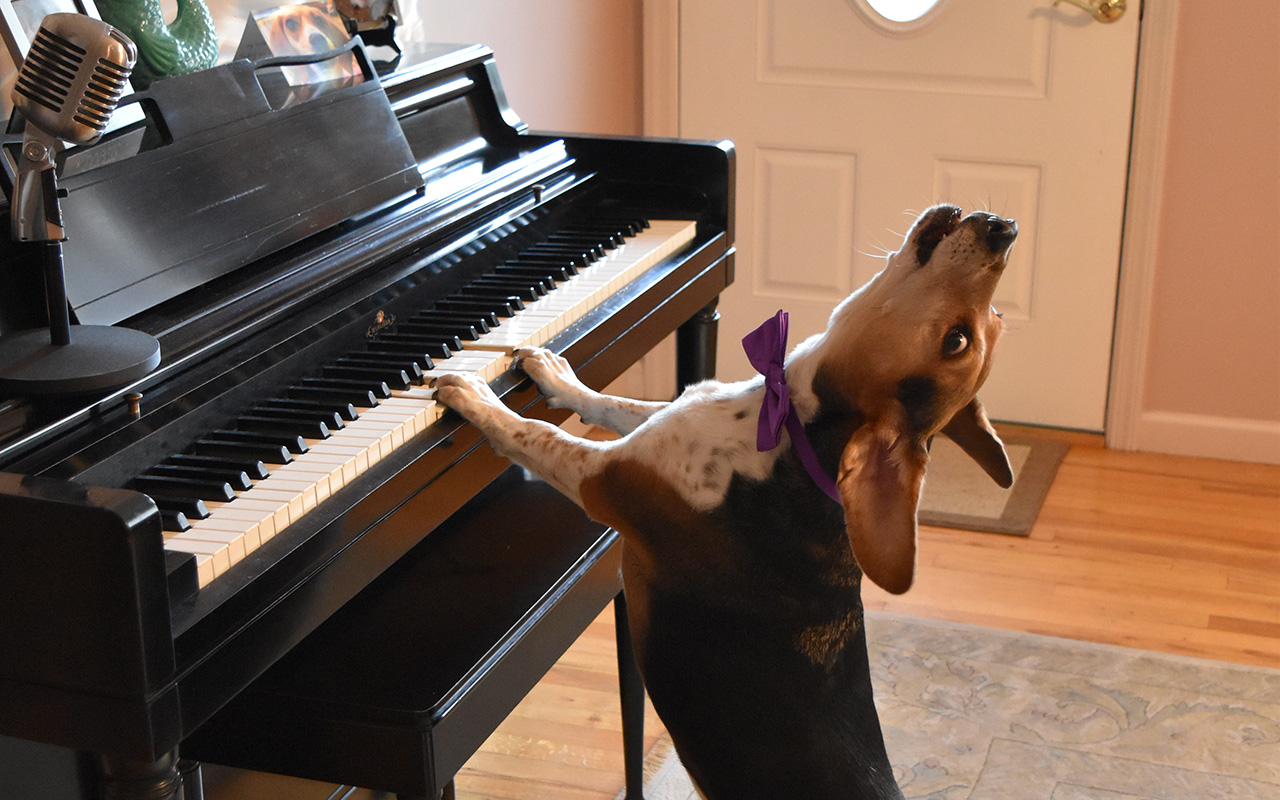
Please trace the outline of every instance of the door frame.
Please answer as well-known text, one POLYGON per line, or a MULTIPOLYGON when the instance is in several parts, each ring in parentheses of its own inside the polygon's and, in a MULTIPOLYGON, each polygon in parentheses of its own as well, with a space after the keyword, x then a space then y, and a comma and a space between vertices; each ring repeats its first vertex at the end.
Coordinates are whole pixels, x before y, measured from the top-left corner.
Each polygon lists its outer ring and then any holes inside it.
MULTIPOLYGON (((1165 160, 1179 0, 1163 0, 1157 3, 1134 2, 1139 18, 1138 59, 1118 285, 1107 405, 1104 426, 1107 447, 1128 450, 1138 449, 1144 411, 1142 406, 1150 332, 1152 290, 1156 268, 1157 242, 1165 174, 1165 160)), ((643 133, 647 136, 678 137, 680 120, 679 27, 681 0, 642 0, 642 71, 643 133)), ((646 373, 663 374, 658 364, 646 373)))

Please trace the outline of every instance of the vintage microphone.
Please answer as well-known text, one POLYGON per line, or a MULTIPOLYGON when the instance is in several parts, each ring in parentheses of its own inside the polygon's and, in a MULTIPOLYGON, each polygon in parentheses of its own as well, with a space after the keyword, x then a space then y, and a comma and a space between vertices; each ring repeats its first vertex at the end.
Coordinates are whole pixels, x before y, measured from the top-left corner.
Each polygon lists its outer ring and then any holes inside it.
POLYGON ((0 336, 0 390, 26 395, 73 394, 117 388, 148 374, 160 363, 159 342, 148 334, 124 328, 70 324, 62 252, 63 232, 55 165, 57 140, 83 145, 100 138, 128 85, 128 78, 137 59, 137 48, 123 33, 101 21, 81 14, 61 13, 45 16, 20 70, 11 98, 27 123, 11 203, 11 227, 13 240, 38 243, 44 252, 44 281, 50 327, 0 336))

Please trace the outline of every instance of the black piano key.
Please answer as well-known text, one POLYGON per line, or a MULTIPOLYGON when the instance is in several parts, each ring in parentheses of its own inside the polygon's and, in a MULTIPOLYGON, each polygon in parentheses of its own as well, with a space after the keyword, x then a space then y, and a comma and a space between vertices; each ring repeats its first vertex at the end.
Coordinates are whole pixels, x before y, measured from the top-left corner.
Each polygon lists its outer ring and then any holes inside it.
POLYGON ((432 369, 434 365, 431 360, 425 358, 420 361, 410 358, 391 353, 376 353, 365 352, 339 358, 336 363, 360 366, 377 366, 403 370, 415 382, 421 382, 424 370, 432 369))
POLYGON ((149 492, 148 494, 160 510, 166 510, 183 514, 187 519, 204 519, 209 517, 210 513, 208 508, 201 499, 188 496, 178 496, 149 492))
POLYGON ((520 254, 539 251, 546 252, 553 251, 585 254, 593 260, 603 257, 607 250, 604 242, 600 241, 598 237, 553 237, 525 248, 520 254))
POLYGON ((532 287, 541 297, 556 290, 555 281, 549 273, 535 271, 530 274, 524 275, 513 272, 499 272, 500 268, 481 276, 480 281, 501 282, 516 286, 526 284, 532 287))
POLYGON ((601 258, 612 246, 606 248, 606 244, 591 237, 583 237, 573 238, 565 237, 557 238, 553 237, 525 249, 522 253, 537 252, 561 252, 582 253, 594 260, 601 258))
POLYGON ((633 227, 636 234, 650 227, 649 220, 643 216, 621 212, 607 212, 605 213, 594 213, 586 220, 586 224, 606 223, 611 224, 624 224, 633 227))
POLYGON ((337 417, 339 424, 330 427, 337 428, 343 427, 341 421, 355 421, 358 417, 358 413, 353 405, 348 402, 313 400, 289 398, 276 398, 261 404, 258 408, 280 410, 314 411, 323 414, 332 414, 337 417))
POLYGON ((285 415, 275 416, 246 415, 236 419, 236 426, 240 431, 289 434, 311 439, 329 439, 330 431, 326 424, 320 421, 291 418, 285 415))
POLYGON ((178 454, 167 457, 163 464, 195 468, 204 468, 220 470, 233 470, 243 472, 252 480, 258 480, 265 479, 269 474, 264 464, 260 460, 245 458, 228 458, 219 456, 186 454, 178 454))
POLYGON ((509 259, 492 271, 501 272, 517 269, 552 271, 557 281, 564 281, 592 263, 590 259, 576 259, 563 256, 543 255, 530 255, 509 259))
POLYGON ((164 477, 216 480, 226 481, 234 490, 243 491, 252 487, 252 480, 246 471, 233 468, 223 468, 208 466, 202 467, 168 464, 161 464, 153 466, 143 474, 164 477))
POLYGON ((258 442, 251 442, 206 438, 196 442, 193 448, 196 454, 236 458, 249 458, 269 464, 283 465, 293 462, 289 450, 282 446, 258 442))
POLYGON ((598 247, 607 252, 623 244, 624 238, 619 232, 602 230, 585 232, 559 231, 548 238, 547 243, 554 244, 567 244, 571 246, 585 246, 598 247))
POLYGON ((411 384, 409 375, 403 370, 382 366, 359 366, 348 362, 324 366, 321 373, 327 377, 350 378, 356 379, 365 378, 377 379, 392 389, 407 389, 411 384))
POLYGON ((493 301, 469 299, 443 299, 436 302, 436 307, 442 310, 465 311, 493 314, 500 319, 513 317, 515 312, 510 305, 497 301, 493 301))
POLYGON ((481 302, 493 302, 498 310, 504 307, 514 312, 524 310, 524 304, 521 298, 504 289, 486 287, 470 284, 452 295, 447 300, 475 300, 481 302))
POLYGON ((589 221, 574 224, 565 229, 571 233, 583 233, 601 230, 615 232, 627 237, 636 235, 647 227, 645 220, 620 218, 613 220, 596 218, 589 221))
POLYGON ((563 282, 569 280, 570 274, 563 265, 544 265, 528 264, 522 265, 509 263, 494 268, 488 273, 501 277, 518 277, 538 280, 549 291, 554 290, 556 282, 563 282))
POLYGON ((475 326, 466 323, 430 322, 407 321, 397 324, 396 328, 398 332, 420 335, 453 337, 461 341, 473 341, 479 338, 481 333, 475 326))
POLYGON ((191 526, 187 517, 183 512, 160 509, 160 513, 163 530, 174 532, 184 532, 190 530, 191 526))
POLYGON ((430 363, 434 364, 435 360, 447 358, 452 356, 452 352, 444 345, 432 346, 429 350, 417 344, 381 339, 367 342, 366 347, 371 354, 394 354, 419 360, 424 359, 430 363))
POLYGON ((132 486, 145 493, 156 492, 171 496, 196 498, 205 500, 228 501, 235 498, 235 492, 227 482, 214 479, 202 479, 141 475, 132 480, 132 486))
MULTIPOLYGON (((357 392, 367 392, 375 400, 390 397, 390 390, 383 382, 372 380, 357 380, 334 378, 312 378, 303 378, 298 386, 302 388, 313 388, 357 392)), ((353 403, 358 406, 363 403, 353 403)))
POLYGON ((500 322, 495 315, 470 312, 455 312, 435 309, 417 312, 411 319, 424 322, 441 321, 451 321, 464 322, 474 327, 482 334, 490 331, 492 327, 496 327, 500 322))
POLYGON ((577 247, 573 248, 550 244, 545 244, 528 248, 515 258, 519 261, 538 259, 553 259, 562 263, 567 262, 572 263, 576 268, 580 269, 593 263, 603 257, 603 250, 596 251, 586 248, 577 247))
POLYGON ((250 410, 248 414, 250 416, 278 419, 298 420, 306 422, 322 423, 329 431, 339 430, 345 427, 345 423, 341 416, 335 411, 297 408, 281 407, 268 403, 256 407, 250 410))
POLYGON ((531 281, 522 282, 512 279, 506 279, 483 277, 472 281, 468 286, 499 291, 506 291, 526 302, 533 302, 547 294, 547 290, 539 283, 535 283, 531 281))
POLYGON ((390 333, 380 334, 377 341, 391 341, 404 344, 411 344, 426 349, 436 357, 447 357, 453 353, 462 349, 462 342, 455 336, 450 336, 446 334, 422 334, 414 332, 403 332, 398 330, 390 333))
POLYGON ((284 447, 290 454, 299 455, 307 452, 308 448, 301 436, 294 434, 222 429, 213 431, 207 434, 202 441, 256 444, 261 444, 284 447))

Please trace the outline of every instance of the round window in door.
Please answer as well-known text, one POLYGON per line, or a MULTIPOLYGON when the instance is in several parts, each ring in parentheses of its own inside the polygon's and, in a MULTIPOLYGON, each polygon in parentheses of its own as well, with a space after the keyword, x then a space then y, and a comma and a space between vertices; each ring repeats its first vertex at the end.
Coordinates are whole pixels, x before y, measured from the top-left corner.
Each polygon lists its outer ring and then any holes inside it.
POLYGON ((909 31, 925 25, 944 4, 943 0, 852 0, 852 4, 859 8, 872 21, 888 29, 898 31, 909 31))

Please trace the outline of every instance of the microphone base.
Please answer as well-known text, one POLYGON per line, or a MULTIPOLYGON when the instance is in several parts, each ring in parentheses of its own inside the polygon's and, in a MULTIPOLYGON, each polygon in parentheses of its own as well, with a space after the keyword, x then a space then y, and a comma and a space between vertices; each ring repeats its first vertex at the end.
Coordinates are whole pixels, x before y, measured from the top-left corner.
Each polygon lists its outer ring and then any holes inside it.
POLYGON ((160 343, 148 334, 130 329, 106 326, 72 325, 70 329, 70 344, 54 345, 48 328, 31 329, 0 337, 0 393, 33 396, 81 394, 118 388, 149 374, 160 362, 160 343))

